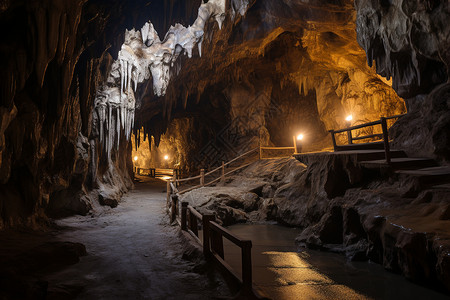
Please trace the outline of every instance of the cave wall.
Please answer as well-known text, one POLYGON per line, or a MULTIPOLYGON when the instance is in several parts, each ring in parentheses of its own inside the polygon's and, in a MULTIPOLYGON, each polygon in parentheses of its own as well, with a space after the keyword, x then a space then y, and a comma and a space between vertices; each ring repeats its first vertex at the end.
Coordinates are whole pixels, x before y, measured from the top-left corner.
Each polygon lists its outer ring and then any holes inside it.
POLYGON ((433 157, 448 161, 450 157, 450 123, 449 88, 448 83, 450 68, 449 46, 450 40, 450 7, 448 1, 377 1, 355 0, 355 6, 357 11, 356 28, 358 41, 367 54, 367 60, 369 65, 375 64, 377 73, 387 78, 392 78, 393 88, 400 96, 405 98, 409 114, 403 118, 392 128, 391 133, 394 139, 394 147, 404 149, 412 156, 424 156, 433 157))
MULTIPOLYGON (((167 131, 171 119, 188 116, 208 124, 208 128, 201 128, 196 125, 189 129, 190 142, 195 141, 194 145, 182 143, 186 149, 196 148, 195 154, 204 153, 203 165, 217 164, 224 158, 231 158, 238 152, 258 145, 260 141, 263 145, 292 146, 292 135, 304 132, 306 136, 306 150, 318 150, 331 145, 327 130, 345 127, 345 116, 353 113, 355 124, 376 120, 380 117, 400 114, 406 111, 404 102, 391 87, 392 83, 376 73, 375 67, 368 67, 364 50, 358 45, 355 28, 356 14, 353 1, 310 1, 306 4, 301 1, 277 1, 259 0, 251 2, 246 15, 233 21, 227 16, 222 31, 212 22, 207 24, 201 59, 195 51, 193 58, 180 57, 181 71, 173 75, 165 97, 144 96, 141 109, 137 111, 137 121, 146 127, 146 132, 158 138, 167 131), (211 107, 208 111, 203 110, 204 105, 211 107)), ((197 160, 190 156, 189 162, 197 160)), ((188 168, 195 167, 192 162, 188 168)))
POLYGON ((47 216, 58 217, 76 213, 85 214, 90 210, 95 200, 114 207, 119 196, 132 186, 130 175, 132 168, 130 143, 122 142, 120 148, 112 154, 113 164, 107 164, 103 149, 92 144, 99 129, 92 126, 92 120, 99 117, 92 113, 93 101, 97 87, 105 78, 123 40, 126 28, 140 27, 151 17, 156 27, 164 31, 173 20, 190 23, 196 14, 196 8, 201 0, 183 1, 179 0, 146 2, 137 0, 129 1, 80 0, 62 1, 56 0, 34 1, 16 0, 0 2, 0 29, 2 36, 0 50, 0 229, 13 226, 39 226, 47 222, 47 216))

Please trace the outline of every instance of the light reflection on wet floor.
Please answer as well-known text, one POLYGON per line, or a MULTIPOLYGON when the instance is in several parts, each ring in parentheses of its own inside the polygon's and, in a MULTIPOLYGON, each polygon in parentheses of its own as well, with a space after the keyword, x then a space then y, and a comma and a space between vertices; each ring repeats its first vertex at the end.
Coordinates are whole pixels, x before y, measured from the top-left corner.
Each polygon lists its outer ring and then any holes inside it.
MULTIPOLYGON (((342 255, 317 251, 300 249, 300 253, 294 242, 295 238, 299 233, 299 229, 282 227, 277 225, 235 225, 227 228, 243 239, 251 239, 253 244, 252 253, 253 276, 254 286, 270 298, 275 299, 410 299, 449 299, 449 297, 424 287, 413 284, 401 276, 387 272, 380 265, 366 262, 350 262, 342 255)), ((225 251, 225 260, 241 275, 241 257, 240 248, 224 239, 225 251)))

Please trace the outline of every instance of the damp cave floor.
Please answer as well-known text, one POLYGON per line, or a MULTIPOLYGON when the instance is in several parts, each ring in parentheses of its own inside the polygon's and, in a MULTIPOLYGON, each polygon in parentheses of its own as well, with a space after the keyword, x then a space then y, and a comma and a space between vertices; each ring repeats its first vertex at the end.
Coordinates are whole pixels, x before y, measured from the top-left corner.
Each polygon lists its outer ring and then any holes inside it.
MULTIPOLYGON (((14 236, 1 236, 0 256, 7 260, 9 255, 20 248, 26 255, 43 244, 51 244, 55 241, 81 243, 86 247, 87 255, 81 257, 80 261, 62 269, 51 270, 40 277, 40 282, 48 283, 48 295, 45 299, 212 299, 226 299, 232 296, 221 277, 213 269, 205 267, 201 260, 187 260, 182 257, 189 248, 187 241, 183 238, 178 227, 170 225, 165 209, 166 182, 141 176, 133 190, 124 195, 118 207, 102 209, 87 216, 75 216, 56 221, 59 228, 50 234, 32 235, 24 233, 14 236)), ((253 242, 252 256, 255 287, 264 295, 274 299, 400 299, 446 299, 445 295, 408 283, 397 275, 390 275, 379 266, 349 262, 341 255, 305 250, 299 251, 293 241, 299 230, 268 224, 254 225, 235 225, 228 228, 234 233, 253 242)), ((225 241, 226 260, 240 273, 240 252, 225 241)), ((41 261, 36 268, 47 263, 41 261)), ((0 284, 3 275, 0 268, 0 284)), ((36 257, 28 261, 40 259, 36 257)))
POLYGON ((198 262, 182 259, 186 249, 186 241, 180 237, 178 227, 170 225, 165 210, 166 183, 160 180, 141 177, 133 190, 124 195, 118 207, 90 216, 77 216, 58 220, 58 225, 65 228, 57 237, 62 240, 81 243, 86 247, 87 255, 81 258, 80 262, 60 272, 48 276, 44 279, 49 282, 49 289, 78 290, 77 299, 204 299, 228 298, 230 293, 224 282, 216 273, 198 262))

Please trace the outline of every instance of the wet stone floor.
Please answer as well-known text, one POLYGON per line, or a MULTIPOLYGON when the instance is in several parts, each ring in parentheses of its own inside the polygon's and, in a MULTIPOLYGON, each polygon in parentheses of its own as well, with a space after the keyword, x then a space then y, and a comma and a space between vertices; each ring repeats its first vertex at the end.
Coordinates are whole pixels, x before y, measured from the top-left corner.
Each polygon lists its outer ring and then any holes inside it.
POLYGON ((76 299, 108 300, 117 299, 210 299, 230 296, 230 292, 221 278, 215 271, 204 268, 197 263, 183 258, 186 248, 186 241, 180 237, 178 227, 170 225, 165 210, 166 184, 162 181, 147 178, 147 182, 136 184, 136 188, 124 196, 118 207, 108 210, 96 215, 84 217, 80 216, 68 218, 58 221, 58 224, 66 229, 57 237, 62 240, 85 244, 88 255, 81 258, 80 262, 62 271, 45 278, 50 284, 49 288, 56 299, 66 294, 76 294, 76 299))
MULTIPOLYGON (((448 296, 410 282, 402 276, 385 271, 380 265, 368 262, 349 262, 343 255, 300 248, 295 245, 294 240, 299 233, 299 229, 283 227, 276 225, 244 225, 231 225, 228 229, 242 239, 251 239, 253 244, 252 251, 253 279, 255 288, 268 297, 274 299, 387 299, 395 300, 400 299, 450 299, 448 296)), ((225 260, 241 275, 240 249, 225 240, 225 260)))

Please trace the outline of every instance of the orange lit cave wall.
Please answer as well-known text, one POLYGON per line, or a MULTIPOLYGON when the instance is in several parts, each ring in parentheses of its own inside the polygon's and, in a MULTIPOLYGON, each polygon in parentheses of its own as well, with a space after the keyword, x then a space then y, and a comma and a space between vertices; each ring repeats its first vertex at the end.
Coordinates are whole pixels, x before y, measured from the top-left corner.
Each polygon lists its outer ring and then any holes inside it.
MULTIPOLYGON (((194 165, 193 157, 210 143, 223 139, 223 132, 231 127, 240 138, 237 143, 244 146, 261 144, 269 146, 292 146, 292 135, 304 131, 308 145, 304 150, 318 150, 332 146, 327 130, 346 127, 345 119, 349 114, 353 115, 353 125, 376 120, 383 116, 399 115, 406 112, 405 102, 392 88, 392 83, 376 73, 376 66, 368 67, 365 51, 358 45, 355 27, 356 13, 352 1, 341 1, 337 4, 320 4, 309 6, 300 2, 259 0, 249 8, 246 17, 233 22, 227 19, 223 29, 207 28, 209 35, 205 37, 201 59, 195 51, 192 59, 181 58, 182 70, 173 76, 166 95, 160 98, 145 97, 143 101, 142 113, 139 117, 150 132, 157 119, 174 120, 191 119, 192 124, 177 132, 172 122, 167 122, 168 131, 161 130, 166 136, 160 140, 175 138, 175 143, 169 147, 181 149, 180 164, 194 165), (199 127, 202 122, 208 124, 207 128, 199 127)), ((230 158, 239 144, 224 148, 220 151, 228 151, 230 158)))
POLYGON ((194 138, 190 134, 193 130, 193 118, 182 118, 178 119, 174 119, 170 124, 166 132, 156 139, 153 135, 150 142, 147 136, 144 142, 144 130, 139 131, 140 136, 139 147, 136 147, 136 136, 132 134, 132 143, 133 149, 132 154, 134 166, 138 168, 142 168, 146 169, 151 168, 170 168, 181 169, 186 172, 196 167, 194 166, 196 165, 188 161, 189 154, 195 151, 195 142, 190 139, 194 138))

